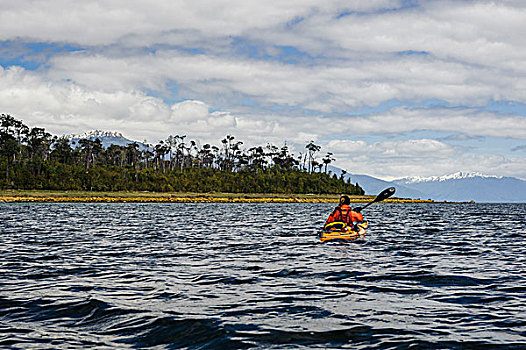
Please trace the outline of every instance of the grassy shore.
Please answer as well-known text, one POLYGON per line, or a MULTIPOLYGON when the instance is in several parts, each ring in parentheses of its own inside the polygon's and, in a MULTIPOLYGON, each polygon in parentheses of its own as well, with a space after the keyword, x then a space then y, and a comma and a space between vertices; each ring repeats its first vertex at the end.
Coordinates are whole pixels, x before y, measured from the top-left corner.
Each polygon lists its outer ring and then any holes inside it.
MULTIPOLYGON (((290 203, 325 203, 336 203, 340 195, 297 194, 262 194, 256 193, 252 194, 226 193, 177 193, 173 192, 169 193, 149 192, 101 192, 79 191, 58 191, 36 190, 0 190, 0 202, 100 202, 104 203, 117 202, 152 202, 159 203, 163 202, 170 203, 205 202, 221 202, 225 203, 234 202, 290 203)), ((375 196, 351 196, 351 202, 366 202, 372 200, 375 196)), ((392 198, 385 201, 392 202, 433 202, 429 200, 416 200, 392 198)))

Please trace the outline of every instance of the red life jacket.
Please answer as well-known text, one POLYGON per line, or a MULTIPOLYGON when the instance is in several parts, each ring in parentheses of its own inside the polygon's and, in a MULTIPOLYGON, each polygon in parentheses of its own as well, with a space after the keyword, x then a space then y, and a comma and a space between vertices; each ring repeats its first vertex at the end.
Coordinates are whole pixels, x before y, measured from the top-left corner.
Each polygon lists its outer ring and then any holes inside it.
POLYGON ((339 221, 343 222, 349 225, 353 225, 354 223, 363 221, 363 215, 360 213, 352 211, 352 208, 348 205, 344 204, 335 208, 335 209, 327 219, 325 225, 332 222, 339 221))

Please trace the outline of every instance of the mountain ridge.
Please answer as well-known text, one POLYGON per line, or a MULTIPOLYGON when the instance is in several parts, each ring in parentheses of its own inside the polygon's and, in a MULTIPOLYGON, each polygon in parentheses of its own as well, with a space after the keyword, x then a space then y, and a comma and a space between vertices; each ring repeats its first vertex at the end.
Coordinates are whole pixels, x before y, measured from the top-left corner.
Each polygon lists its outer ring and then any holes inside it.
POLYGON ((410 183, 430 182, 437 181, 441 182, 443 181, 464 179, 471 178, 479 177, 484 178, 498 178, 502 180, 503 176, 491 175, 485 174, 478 172, 464 172, 461 171, 441 176, 420 177, 418 176, 413 177, 409 177, 393 180, 393 182, 397 182, 409 184, 410 183))
MULTIPOLYGON (((429 177, 410 177, 389 181, 383 180, 367 175, 346 173, 344 177, 354 183, 358 183, 364 190, 366 194, 373 195, 377 194, 387 187, 393 186, 397 189, 395 196, 403 198, 420 199, 431 199, 437 201, 452 201, 465 202, 470 201, 495 203, 496 202, 511 202, 526 203, 526 181, 517 178, 483 174, 475 172, 460 172, 445 175, 429 177)), ((329 168, 336 176, 341 176, 342 169, 331 166, 329 168)))
POLYGON ((526 202, 526 181, 512 177, 491 176, 485 175, 472 175, 460 178, 452 176, 446 179, 439 179, 417 182, 412 182, 402 179, 391 181, 396 185, 406 186, 426 194, 432 199, 440 201, 446 200, 451 201, 468 201, 473 200, 477 202, 526 202))
POLYGON ((65 138, 70 139, 96 138, 110 137, 117 138, 122 138, 128 140, 133 143, 134 141, 128 139, 124 137, 122 133, 115 131, 114 131, 92 130, 90 131, 85 132, 82 134, 70 134, 64 135, 65 138))
POLYGON ((137 143, 139 146, 139 150, 150 149, 150 146, 142 142, 132 140, 125 137, 122 133, 115 131, 92 130, 79 134, 70 134, 63 136, 71 142, 69 143, 78 143, 79 140, 84 139, 88 139, 92 140, 99 139, 101 142, 104 148, 108 148, 112 144, 120 146, 126 146, 130 144, 137 143))

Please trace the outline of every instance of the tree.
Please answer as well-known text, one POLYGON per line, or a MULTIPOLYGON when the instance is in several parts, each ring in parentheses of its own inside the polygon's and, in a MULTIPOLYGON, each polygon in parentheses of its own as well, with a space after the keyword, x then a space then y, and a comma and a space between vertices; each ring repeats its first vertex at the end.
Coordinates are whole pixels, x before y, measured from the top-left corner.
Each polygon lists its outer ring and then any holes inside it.
POLYGON ((129 143, 126 147, 126 152, 127 164, 131 165, 131 166, 135 171, 135 180, 137 183, 138 179, 138 171, 139 167, 138 165, 140 157, 141 152, 139 150, 139 145, 135 142, 131 143, 129 143))
POLYGON ((294 158, 294 156, 289 153, 289 150, 287 145, 286 142, 282 148, 281 148, 279 152, 275 153, 272 160, 277 167, 283 170, 291 170, 300 163, 294 158))
POLYGON ((221 142, 223 145, 223 155, 220 166, 221 170, 226 171, 232 171, 234 168, 235 162, 234 160, 236 155, 240 155, 240 146, 244 143, 240 141, 234 141, 235 137, 231 135, 227 135, 221 142))
POLYGON ((305 148, 307 149, 308 153, 308 172, 311 173, 314 171, 315 154, 320 151, 321 147, 322 146, 315 145, 313 141, 311 139, 310 143, 307 144, 305 148))
POLYGON ((165 156, 169 151, 170 150, 169 145, 165 145, 163 141, 160 141, 160 143, 154 146, 155 157, 156 163, 158 168, 162 169, 162 172, 165 173, 165 156))
POLYGON ((0 114, 0 154, 4 155, 6 159, 6 181, 9 182, 10 176, 10 171, 11 165, 16 159, 16 155, 19 151, 20 147, 20 142, 17 142, 15 137, 16 129, 16 119, 11 116, 7 114, 0 114))
POLYGON ((73 150, 70 144, 69 140, 64 137, 59 138, 53 143, 52 148, 51 157, 55 159, 59 162, 65 164, 73 164, 74 160, 73 155, 73 150))
POLYGON ((88 170, 90 167, 95 165, 99 157, 103 152, 103 147, 100 139, 97 138, 93 140, 89 139, 82 139, 78 141, 78 145, 80 148, 81 157, 82 157, 85 169, 88 170))
POLYGON ((332 156, 334 154, 331 152, 327 152, 326 156, 322 159, 323 163, 325 167, 325 171, 323 172, 327 173, 327 168, 330 163, 335 160, 332 156))
POLYGON ((30 160, 34 160, 35 157, 46 158, 48 154, 47 152, 49 149, 52 141, 51 134, 47 133, 43 128, 34 127, 36 128, 32 128, 27 136, 27 143, 29 154, 30 160))
POLYGON ((210 168, 213 166, 215 158, 213 150, 211 145, 210 144, 206 144, 202 146, 202 148, 198 151, 197 155, 199 159, 199 163, 201 167, 202 166, 206 168, 210 168))
POLYGON ((151 151, 153 150, 153 145, 149 144, 146 141, 142 143, 147 146, 142 150, 141 159, 143 164, 145 168, 153 167, 154 163, 155 153, 151 151))
POLYGON ((106 160, 107 164, 110 164, 116 166, 123 167, 125 163, 126 157, 126 149, 124 146, 112 144, 107 148, 105 153, 106 155, 106 160))
POLYGON ((20 146, 13 137, 7 137, 2 141, 2 145, 0 148, 0 153, 6 157, 6 181, 9 182, 10 178, 10 169, 13 162, 14 162, 14 158, 18 151, 20 146))
POLYGON ((265 160, 266 154, 264 151, 263 147, 259 146, 255 147, 253 147, 248 150, 248 162, 256 173, 260 170, 264 170, 267 163, 266 158, 265 160))

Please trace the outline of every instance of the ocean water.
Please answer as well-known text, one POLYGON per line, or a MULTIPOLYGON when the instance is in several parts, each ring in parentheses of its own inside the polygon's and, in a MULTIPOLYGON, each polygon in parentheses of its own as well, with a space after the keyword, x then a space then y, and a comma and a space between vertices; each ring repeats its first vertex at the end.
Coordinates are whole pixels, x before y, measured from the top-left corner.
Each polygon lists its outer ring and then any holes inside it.
POLYGON ((403 204, 381 203, 369 207, 364 213, 369 222, 368 234, 363 242, 346 244, 320 243, 316 234, 333 206, 325 204, 0 204, 0 347, 13 349, 166 348, 225 349, 248 348, 455 349, 526 349, 526 204, 403 204))

